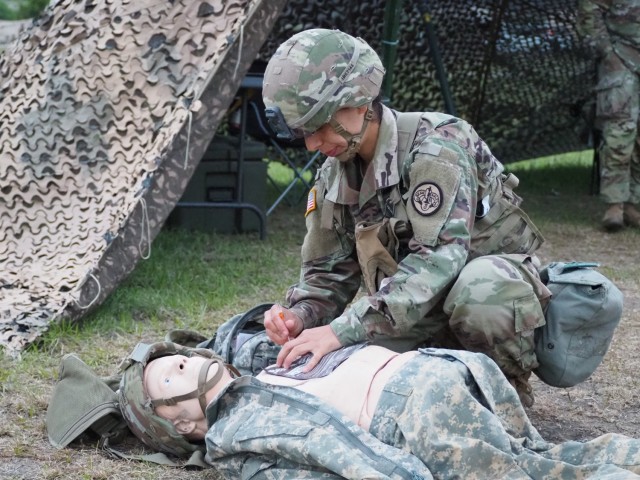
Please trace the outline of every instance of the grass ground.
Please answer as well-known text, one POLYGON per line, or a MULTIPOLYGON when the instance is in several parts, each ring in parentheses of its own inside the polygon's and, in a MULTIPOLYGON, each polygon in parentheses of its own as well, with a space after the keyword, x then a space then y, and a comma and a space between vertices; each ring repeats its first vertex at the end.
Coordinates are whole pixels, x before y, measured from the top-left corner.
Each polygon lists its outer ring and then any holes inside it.
MULTIPOLYGON (((304 204, 295 206, 280 205, 268 219, 268 237, 262 242, 256 233, 239 235, 199 234, 177 230, 164 230, 154 242, 151 258, 142 262, 99 309, 87 317, 81 324, 52 326, 40 343, 24 352, 20 359, 4 361, 0 366, 0 472, 1 479, 218 479, 214 471, 197 472, 109 458, 97 449, 95 439, 87 437, 60 451, 49 446, 44 422, 48 401, 57 377, 61 356, 74 351, 100 375, 109 375, 139 340, 159 340, 171 328, 191 328, 209 336, 222 321, 259 303, 281 300, 288 286, 297 281, 299 254, 304 232, 303 214, 304 204)), ((536 403, 529 413, 542 434, 555 441, 571 438, 582 440, 610 431, 637 435, 640 417, 637 399, 640 337, 640 318, 639 231, 624 231, 615 235, 601 232, 598 224, 604 208, 590 192, 591 153, 584 152, 508 166, 522 180, 518 192, 525 200, 523 206, 548 239, 539 252, 543 262, 558 260, 593 260, 601 263, 601 270, 618 284, 625 295, 624 317, 605 362, 594 376, 579 386, 563 390, 550 388, 535 380, 536 403)))

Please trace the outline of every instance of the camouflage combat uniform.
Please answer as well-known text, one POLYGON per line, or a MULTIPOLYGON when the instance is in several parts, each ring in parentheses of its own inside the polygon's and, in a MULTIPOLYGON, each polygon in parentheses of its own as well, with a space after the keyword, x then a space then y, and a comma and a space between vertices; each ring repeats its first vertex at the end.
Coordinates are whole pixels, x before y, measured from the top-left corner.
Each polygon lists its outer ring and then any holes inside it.
POLYGON ((389 478, 436 479, 547 479, 608 478, 623 479, 640 478, 640 440, 609 434, 585 443, 571 441, 556 445, 544 441, 529 421, 515 393, 493 362, 483 355, 463 351, 427 349, 404 365, 387 383, 374 413, 369 434, 329 406, 322 405, 314 396, 292 388, 265 384, 252 377, 242 377, 235 380, 208 405, 207 416, 210 427, 206 436, 207 460, 227 478, 320 478, 385 479, 389 478))
POLYGON ((416 114, 417 132, 404 121, 398 128, 398 113, 383 107, 376 152, 368 170, 363 174, 356 159, 345 163, 329 157, 318 173, 307 206, 307 232, 302 249, 303 262, 300 282, 287 292, 287 302, 308 328, 329 323, 344 346, 367 340, 403 352, 419 345, 455 347, 486 353, 496 361, 508 377, 519 377, 538 366, 534 351, 534 330, 545 323, 543 310, 551 294, 538 278, 536 257, 531 256, 543 241, 541 235, 519 206, 520 198, 511 191, 517 184, 516 177, 503 175, 503 167, 467 122, 441 113, 416 114), (352 303, 363 279, 369 294, 352 303))
POLYGON ((578 28, 589 44, 594 49, 599 60, 598 71, 596 120, 602 132, 602 144, 600 148, 601 168, 600 192, 604 201, 610 204, 626 202, 636 205, 640 204, 640 138, 638 134, 638 125, 640 121, 640 0, 580 0, 578 28))

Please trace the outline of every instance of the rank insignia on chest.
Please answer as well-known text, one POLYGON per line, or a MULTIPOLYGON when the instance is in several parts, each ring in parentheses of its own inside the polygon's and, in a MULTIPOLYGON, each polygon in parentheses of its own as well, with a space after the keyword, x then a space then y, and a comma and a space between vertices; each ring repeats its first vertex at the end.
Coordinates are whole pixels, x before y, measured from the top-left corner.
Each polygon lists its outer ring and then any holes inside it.
POLYGON ((422 216, 430 216, 436 213, 441 207, 443 199, 442 189, 436 183, 430 182, 423 182, 414 189, 412 196, 412 204, 414 209, 422 216))
POLYGON ((317 209, 317 192, 316 187, 314 187, 309 191, 308 195, 306 208, 305 217, 311 212, 317 209))

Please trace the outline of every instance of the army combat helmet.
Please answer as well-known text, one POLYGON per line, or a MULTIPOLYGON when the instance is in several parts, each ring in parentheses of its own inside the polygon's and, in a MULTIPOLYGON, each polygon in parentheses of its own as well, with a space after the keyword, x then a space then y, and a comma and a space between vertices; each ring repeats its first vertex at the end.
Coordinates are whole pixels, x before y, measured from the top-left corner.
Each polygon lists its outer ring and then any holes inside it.
POLYGON ((181 457, 190 455, 197 450, 204 450, 204 445, 190 442, 176 430, 172 422, 157 415, 154 408, 161 405, 173 405, 177 402, 197 397, 204 413, 206 406, 205 395, 220 379, 226 366, 221 358, 208 349, 187 347, 171 342, 159 342, 154 344, 139 343, 121 365, 122 376, 119 391, 120 410, 132 433, 146 445, 153 449, 181 457), (200 371, 198 388, 191 392, 166 399, 151 399, 145 390, 143 373, 147 364, 153 360, 167 355, 201 356, 207 358, 200 371), (217 373, 207 382, 206 379, 209 368, 214 364, 218 365, 217 373))
POLYGON ((384 74, 384 68, 378 55, 363 39, 355 38, 339 30, 309 29, 294 35, 278 48, 266 67, 263 84, 263 98, 266 108, 265 112, 271 126, 279 138, 290 140, 311 134, 328 122, 349 143, 349 150, 342 155, 354 156, 357 151, 366 126, 373 115, 369 105, 379 95, 384 74), (368 107, 360 134, 350 134, 332 117, 340 108, 359 107, 364 105, 368 107))

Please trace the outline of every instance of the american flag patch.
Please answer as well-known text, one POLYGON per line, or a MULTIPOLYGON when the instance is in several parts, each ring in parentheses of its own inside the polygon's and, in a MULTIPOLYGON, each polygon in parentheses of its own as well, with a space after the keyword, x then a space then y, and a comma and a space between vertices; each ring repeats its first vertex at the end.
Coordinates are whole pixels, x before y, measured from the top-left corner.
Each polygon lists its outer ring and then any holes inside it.
POLYGON ((305 217, 311 212, 315 210, 317 208, 316 193, 316 187, 314 187, 308 192, 307 204, 306 208, 305 217))

